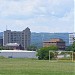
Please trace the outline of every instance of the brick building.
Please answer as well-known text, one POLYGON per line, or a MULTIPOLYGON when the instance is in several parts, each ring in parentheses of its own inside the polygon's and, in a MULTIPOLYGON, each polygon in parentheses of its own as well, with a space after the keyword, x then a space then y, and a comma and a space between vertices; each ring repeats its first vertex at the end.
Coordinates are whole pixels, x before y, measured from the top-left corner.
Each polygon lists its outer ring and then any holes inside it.
POLYGON ((61 39, 57 38, 53 38, 55 39, 52 39, 48 41, 44 41, 43 43, 43 47, 47 47, 52 45, 57 46, 59 50, 65 50, 65 42, 61 39))

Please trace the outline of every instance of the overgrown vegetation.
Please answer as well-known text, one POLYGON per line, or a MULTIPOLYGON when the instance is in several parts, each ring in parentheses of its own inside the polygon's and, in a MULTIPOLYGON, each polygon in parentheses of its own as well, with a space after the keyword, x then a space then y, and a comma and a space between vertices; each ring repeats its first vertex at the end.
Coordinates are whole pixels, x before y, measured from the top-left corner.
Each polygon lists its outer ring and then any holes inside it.
POLYGON ((8 50, 10 49, 4 46, 0 46, 0 50, 8 50))
MULTIPOLYGON (((41 49, 37 50, 37 55, 39 60, 43 59, 44 60, 48 60, 49 58, 49 51, 52 50, 50 51, 54 50, 54 51, 58 50, 58 47, 53 45, 52 45, 48 47, 39 48, 41 49)), ((50 55, 53 56, 53 55, 54 54, 50 55)))
POLYGON ((28 47, 27 50, 32 51, 36 51, 37 49, 37 47, 32 45, 28 47))
POLYGON ((74 51, 75 53, 75 41, 74 43, 66 48, 66 51, 74 51))

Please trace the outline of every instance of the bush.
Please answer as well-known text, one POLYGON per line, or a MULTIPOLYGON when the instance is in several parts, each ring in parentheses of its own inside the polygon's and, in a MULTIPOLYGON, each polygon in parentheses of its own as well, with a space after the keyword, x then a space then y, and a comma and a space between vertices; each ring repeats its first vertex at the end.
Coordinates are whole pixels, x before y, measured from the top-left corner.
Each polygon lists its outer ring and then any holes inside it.
MULTIPOLYGON (((49 58, 49 51, 52 50, 50 51, 54 50, 58 50, 58 47, 57 46, 53 46, 52 44, 52 46, 40 48, 41 49, 37 50, 37 55, 39 60, 48 60, 49 58)), ((51 54, 51 58, 54 56, 52 52, 51 54)))

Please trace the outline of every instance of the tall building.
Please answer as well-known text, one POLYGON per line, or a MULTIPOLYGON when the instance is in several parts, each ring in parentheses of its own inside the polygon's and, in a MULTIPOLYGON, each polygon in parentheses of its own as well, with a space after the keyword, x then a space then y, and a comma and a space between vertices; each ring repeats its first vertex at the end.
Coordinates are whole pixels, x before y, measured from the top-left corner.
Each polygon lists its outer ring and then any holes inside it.
POLYGON ((4 38, 0 37, 0 46, 3 46, 3 39, 4 38))
POLYGON ((21 31, 14 31, 8 30, 4 31, 3 42, 3 44, 4 46, 8 44, 9 43, 17 43, 21 45, 22 49, 27 49, 28 46, 30 46, 31 38, 31 32, 29 28, 27 27, 25 30, 21 31))
POLYGON ((69 44, 72 45, 75 40, 75 33, 71 33, 70 35, 69 33, 69 44))
POLYGON ((3 46, 3 34, 4 33, 0 32, 0 46, 3 46))

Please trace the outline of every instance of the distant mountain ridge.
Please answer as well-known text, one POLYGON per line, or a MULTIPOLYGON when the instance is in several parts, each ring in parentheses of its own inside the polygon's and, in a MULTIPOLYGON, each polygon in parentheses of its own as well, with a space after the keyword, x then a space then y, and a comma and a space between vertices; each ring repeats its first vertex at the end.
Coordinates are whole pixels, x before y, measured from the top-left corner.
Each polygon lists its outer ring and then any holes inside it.
POLYGON ((53 38, 58 38, 63 40, 64 42, 65 40, 66 46, 69 46, 69 34, 72 34, 70 33, 32 33, 31 36, 31 44, 36 46, 41 47, 43 46, 43 42, 46 41, 47 41, 53 38))
MULTIPOLYGON (((66 46, 70 45, 69 44, 69 34, 71 33, 45 33, 41 32, 41 33, 32 32, 31 35, 31 45, 34 45, 38 47, 42 47, 43 45, 43 41, 47 41, 53 38, 58 38, 62 39, 66 42, 66 46)), ((3 38, 3 32, 0 32, 0 38, 3 38)))

